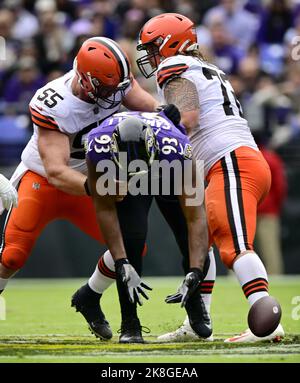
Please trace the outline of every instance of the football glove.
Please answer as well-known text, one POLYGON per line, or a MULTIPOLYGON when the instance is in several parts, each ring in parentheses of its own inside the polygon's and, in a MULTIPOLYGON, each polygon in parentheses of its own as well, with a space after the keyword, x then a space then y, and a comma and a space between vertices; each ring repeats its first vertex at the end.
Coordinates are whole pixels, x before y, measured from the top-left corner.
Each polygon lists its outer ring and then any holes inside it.
POLYGON ((175 294, 169 295, 166 297, 165 302, 168 303, 181 303, 181 307, 187 306, 186 305, 187 301, 190 299, 197 290, 199 288, 199 284, 202 282, 203 278, 203 274, 201 270, 197 268, 191 268, 189 273, 188 273, 175 294))
POLYGON ((10 181, 7 178, 0 174, 0 197, 2 201, 3 207, 8 210, 10 209, 11 204, 15 207, 17 207, 18 197, 17 191, 16 190, 12 185, 10 181))
POLYGON ((141 296, 148 300, 149 298, 143 289, 152 290, 152 288, 143 283, 141 279, 134 268, 127 259, 123 258, 116 261, 115 264, 116 277, 124 283, 129 299, 131 303, 137 303, 141 306, 143 303, 141 296))
POLYGON ((179 125, 181 119, 181 115, 179 109, 173 104, 168 104, 166 105, 161 105, 157 107, 156 111, 160 112, 161 110, 165 114, 168 119, 172 121, 175 126, 179 125))

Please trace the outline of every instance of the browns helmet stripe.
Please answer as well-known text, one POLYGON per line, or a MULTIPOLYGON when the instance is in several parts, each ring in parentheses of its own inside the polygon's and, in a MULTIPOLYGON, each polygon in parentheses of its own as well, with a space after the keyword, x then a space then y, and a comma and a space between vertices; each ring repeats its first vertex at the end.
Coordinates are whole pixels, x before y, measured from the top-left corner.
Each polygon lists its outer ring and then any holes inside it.
POLYGON ((112 40, 108 38, 102 37, 93 37, 95 38, 90 38, 89 41, 94 41, 102 44, 108 48, 112 53, 115 57, 119 64, 121 71, 121 82, 128 78, 129 78, 130 69, 129 64, 127 58, 116 43, 112 40))

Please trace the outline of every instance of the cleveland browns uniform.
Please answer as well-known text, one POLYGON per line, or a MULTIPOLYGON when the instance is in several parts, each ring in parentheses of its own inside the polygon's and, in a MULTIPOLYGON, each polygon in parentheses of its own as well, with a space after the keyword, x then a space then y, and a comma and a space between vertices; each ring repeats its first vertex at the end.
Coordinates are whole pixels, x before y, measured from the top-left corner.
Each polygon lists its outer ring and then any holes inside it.
MULTIPOLYGON (((258 148, 252 136, 247 122, 243 117, 242 109, 225 74, 215 66, 201 59, 185 55, 177 55, 165 59, 160 64, 156 73, 156 77, 159 95, 163 98, 164 88, 168 81, 176 77, 182 77, 192 82, 198 90, 200 110, 198 127, 190 136, 195 158, 204 161, 205 174, 208 185, 206 192, 206 203, 207 217, 212 241, 218 246, 222 260, 229 268, 233 264, 235 257, 245 250, 253 250, 253 243, 256 226, 256 212, 257 206, 267 194, 270 187, 271 179, 269 167, 258 148)), ((262 280, 259 287, 263 289, 267 288, 267 282, 262 280)))
POLYGON ((114 108, 106 109, 105 100, 98 105, 86 102, 73 95, 70 85, 76 73, 72 70, 63 76, 47 84, 36 92, 29 105, 34 131, 32 136, 21 156, 21 162, 12 177, 12 182, 18 187, 19 205, 17 209, 11 209, 8 214, 4 230, 1 251, 1 263, 9 269, 17 270, 23 266, 30 253, 35 242, 42 230, 49 222, 55 219, 67 219, 95 239, 102 241, 99 231, 91 198, 87 196, 74 196, 63 192, 48 183, 44 167, 38 149, 38 129, 42 128, 60 131, 68 136, 70 145, 70 155, 69 166, 83 174, 87 173, 85 158, 84 141, 90 131, 99 125, 103 120, 119 110, 121 101, 121 95, 116 95, 119 99, 114 108))

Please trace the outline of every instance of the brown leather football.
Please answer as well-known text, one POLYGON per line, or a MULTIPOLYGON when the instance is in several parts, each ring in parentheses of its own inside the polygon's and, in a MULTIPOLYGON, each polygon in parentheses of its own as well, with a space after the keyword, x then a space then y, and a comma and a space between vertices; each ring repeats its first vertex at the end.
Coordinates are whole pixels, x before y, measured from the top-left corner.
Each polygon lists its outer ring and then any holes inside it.
POLYGON ((282 311, 279 303, 275 298, 270 296, 266 296, 256 301, 251 307, 248 314, 248 323, 249 327, 253 334, 259 337, 264 337, 269 335, 275 331, 280 322, 281 316, 282 311))

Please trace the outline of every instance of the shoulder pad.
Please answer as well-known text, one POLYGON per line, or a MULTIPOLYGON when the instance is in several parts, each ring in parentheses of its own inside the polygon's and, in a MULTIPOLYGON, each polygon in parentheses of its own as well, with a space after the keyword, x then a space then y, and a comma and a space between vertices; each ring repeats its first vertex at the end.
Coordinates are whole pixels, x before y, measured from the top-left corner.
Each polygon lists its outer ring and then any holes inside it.
POLYGON ((186 61, 184 56, 180 55, 182 56, 176 56, 169 58, 165 60, 159 65, 156 76, 157 82, 160 88, 169 80, 175 77, 179 76, 189 68, 189 66, 186 61))

